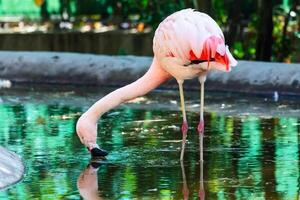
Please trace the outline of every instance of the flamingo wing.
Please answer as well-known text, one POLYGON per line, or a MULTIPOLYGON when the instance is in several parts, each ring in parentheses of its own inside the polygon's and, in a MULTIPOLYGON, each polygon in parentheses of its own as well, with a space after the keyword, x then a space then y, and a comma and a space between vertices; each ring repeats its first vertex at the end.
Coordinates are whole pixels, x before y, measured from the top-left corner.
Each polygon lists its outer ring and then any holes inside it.
POLYGON ((233 57, 225 43, 223 32, 215 21, 211 17, 204 13, 199 12, 192 9, 184 9, 169 16, 163 21, 161 22, 156 31, 153 41, 153 45, 154 55, 160 60, 168 60, 168 65, 172 59, 163 59, 166 57, 176 57, 177 59, 174 59, 176 65, 183 65, 191 62, 196 63, 199 61, 207 61, 208 63, 212 60, 216 62, 216 69, 228 71, 230 70, 230 66, 234 66, 238 63, 233 57), (178 59, 182 61, 179 62, 178 59))

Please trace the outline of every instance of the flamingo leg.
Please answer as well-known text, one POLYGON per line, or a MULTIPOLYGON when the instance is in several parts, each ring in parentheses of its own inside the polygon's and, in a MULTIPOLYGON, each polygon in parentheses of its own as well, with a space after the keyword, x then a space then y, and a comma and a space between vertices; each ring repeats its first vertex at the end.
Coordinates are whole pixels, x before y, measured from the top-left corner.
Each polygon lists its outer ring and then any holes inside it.
POLYGON ((183 119, 182 128, 181 126, 182 134, 182 146, 181 151, 180 160, 183 160, 185 147, 187 134, 188 126, 187 120, 186 117, 185 104, 184 100, 183 85, 183 80, 177 80, 177 81, 179 85, 180 98, 181 102, 181 107, 183 119))
POLYGON ((201 103, 200 106, 200 120, 198 126, 199 140, 200 162, 203 162, 203 145, 204 127, 204 118, 203 114, 204 110, 204 83, 206 79, 206 77, 207 76, 203 75, 199 77, 199 81, 201 85, 200 98, 201 103))

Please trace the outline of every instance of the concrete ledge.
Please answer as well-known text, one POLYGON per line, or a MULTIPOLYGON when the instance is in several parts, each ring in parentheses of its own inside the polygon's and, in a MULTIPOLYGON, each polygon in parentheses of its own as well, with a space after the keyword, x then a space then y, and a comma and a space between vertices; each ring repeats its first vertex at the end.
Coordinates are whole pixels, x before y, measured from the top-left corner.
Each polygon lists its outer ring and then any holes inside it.
MULTIPOLYGON (((151 64, 152 57, 122 56, 109 56, 85 54, 50 52, 14 52, 2 51, 0 54, 0 78, 10 80, 14 82, 49 83, 76 84, 83 84, 109 86, 119 86, 127 84, 135 80, 144 74, 151 64)), ((217 72, 211 72, 208 76, 206 88, 210 90, 232 91, 245 92, 272 92, 300 94, 300 64, 288 64, 261 62, 239 61, 238 66, 232 69, 231 73, 217 72)), ((196 80, 185 81, 185 89, 198 89, 199 85, 196 80)), ((161 87, 177 87, 176 81, 172 80, 161 87)))
POLYGON ((1 190, 21 180, 24 174, 24 166, 21 159, 18 155, 14 153, 9 151, 2 147, 0 147, 0 190, 1 190))

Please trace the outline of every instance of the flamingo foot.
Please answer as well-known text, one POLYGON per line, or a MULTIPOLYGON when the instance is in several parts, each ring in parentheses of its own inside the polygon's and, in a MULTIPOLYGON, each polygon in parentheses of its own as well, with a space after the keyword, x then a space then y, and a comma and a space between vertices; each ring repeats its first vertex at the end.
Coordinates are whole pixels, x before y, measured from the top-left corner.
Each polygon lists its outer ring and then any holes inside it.
POLYGON ((200 121, 197 128, 199 134, 204 134, 204 120, 200 120, 200 121))

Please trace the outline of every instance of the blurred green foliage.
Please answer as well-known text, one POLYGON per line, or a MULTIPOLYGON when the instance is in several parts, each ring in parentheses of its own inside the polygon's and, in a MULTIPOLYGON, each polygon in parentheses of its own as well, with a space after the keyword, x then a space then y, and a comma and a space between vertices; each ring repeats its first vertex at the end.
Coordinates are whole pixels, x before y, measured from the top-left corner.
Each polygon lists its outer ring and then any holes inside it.
POLYGON ((138 23, 143 23, 154 30, 165 17, 174 12, 187 7, 196 8, 211 15, 223 29, 227 43, 232 49, 236 57, 240 59, 257 59, 257 49, 260 45, 260 51, 271 51, 271 57, 266 60, 291 62, 300 61, 299 49, 300 43, 300 19, 299 15, 300 7, 300 0, 272 0, 272 7, 262 8, 263 0, 223 0, 225 1, 217 0, 39 0, 43 2, 43 6, 39 6, 34 3, 36 0, 26 0, 21 3, 17 0, 0 0, 0 16, 14 15, 19 15, 26 16, 30 18, 39 18, 43 20, 49 20, 58 19, 50 16, 62 16, 62 13, 67 13, 69 18, 75 21, 82 21, 81 25, 85 23, 100 20, 103 25, 119 25, 123 23, 128 23, 127 28, 135 28, 138 23), (258 37, 259 33, 267 22, 261 14, 260 10, 269 10, 272 9, 273 21, 273 30, 269 30, 272 34, 272 41, 265 45, 272 46, 271 50, 263 45, 258 44, 260 41, 258 37))
POLYGON ((260 22, 264 26, 264 20, 259 14, 259 9, 272 9, 273 16, 273 20, 272 41, 271 56, 270 60, 275 61, 284 61, 286 62, 299 61, 300 57, 297 53, 299 44, 300 20, 299 13, 300 5, 300 0, 273 0, 273 8, 261 8, 262 5, 261 0, 226 0, 222 1, 218 0, 84 0, 68 0, 76 5, 76 10, 73 14, 76 16, 83 15, 100 14, 103 21, 115 23, 127 21, 132 22, 137 21, 142 22, 155 29, 160 22, 168 15, 178 10, 188 7, 196 8, 211 15, 220 25, 224 31, 227 42, 233 50, 235 56, 240 59, 245 59, 249 60, 256 59, 256 50, 258 46, 258 31, 260 27, 260 22))
POLYGON ((152 26, 157 26, 158 23, 168 15, 178 10, 185 8, 185 5, 183 1, 175 1, 165 0, 161 1, 157 0, 84 0, 86 1, 78 0, 69 0, 70 4, 76 4, 76 11, 72 14, 76 16, 85 15, 91 15, 100 14, 102 19, 102 20, 113 19, 125 21, 132 19, 142 21, 152 26), (137 17, 131 17, 135 15, 137 17))

